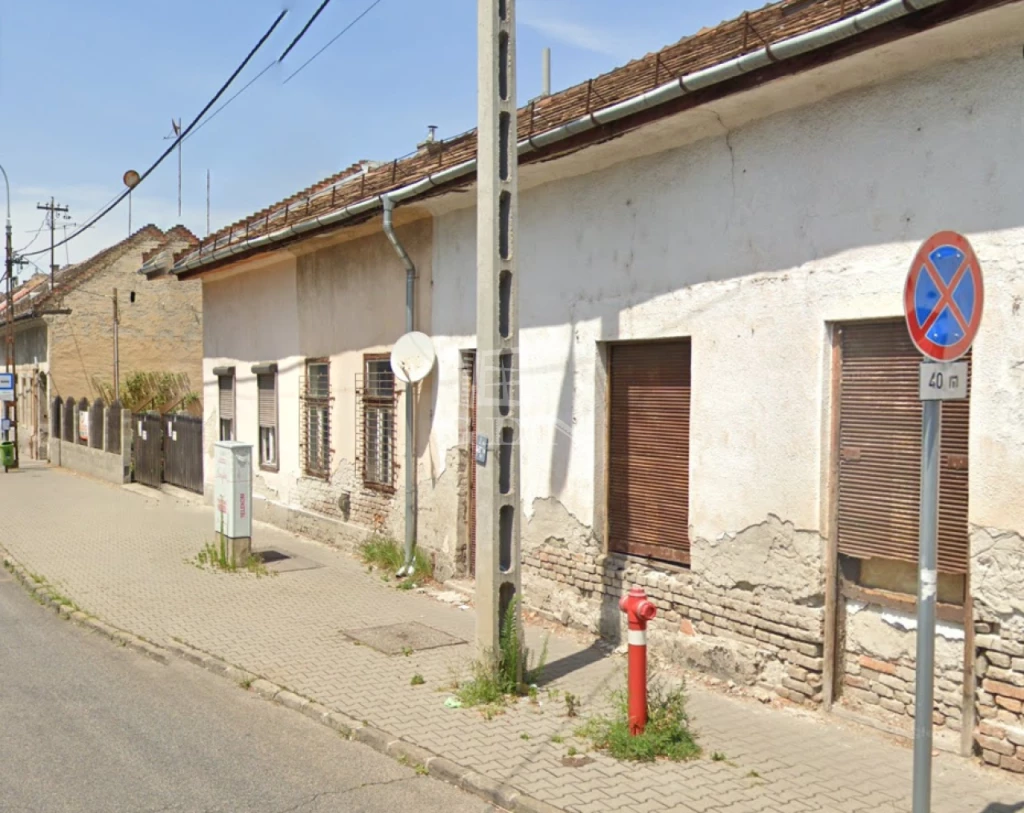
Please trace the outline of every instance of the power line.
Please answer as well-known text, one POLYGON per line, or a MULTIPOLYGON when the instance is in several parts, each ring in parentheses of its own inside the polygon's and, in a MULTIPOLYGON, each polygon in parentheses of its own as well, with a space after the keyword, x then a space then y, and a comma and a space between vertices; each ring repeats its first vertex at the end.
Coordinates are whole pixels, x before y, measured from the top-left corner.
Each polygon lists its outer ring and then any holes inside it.
POLYGON ((329 4, 330 0, 324 0, 316 10, 301 30, 284 51, 277 61, 277 63, 281 63, 294 47, 302 38, 316 19, 325 8, 329 4))
POLYGON ((286 84, 306 67, 336 41, 353 27, 374 8, 382 1, 380 0, 375 0, 319 50, 315 53, 295 71, 284 80, 283 84, 286 84))
POLYGON ((41 224, 35 232, 31 240, 22 248, 15 251, 15 254, 20 254, 32 245, 42 232, 47 223, 47 215, 44 215, 41 224))
MULTIPOLYGON (((185 129, 160 156, 141 176, 135 188, 148 177, 193 129, 196 125, 209 110, 220 98, 270 36, 287 14, 287 10, 280 13, 274 22, 228 79, 185 129)), ((118 195, 116 199, 96 216, 71 235, 55 245, 62 245, 72 240, 97 222, 114 208, 131 192, 133 188, 128 188, 118 195)), ((32 255, 41 254, 43 250, 30 253, 32 255)))
POLYGON ((271 62, 241 88, 233 94, 211 114, 199 124, 195 128, 189 137, 194 135, 234 101, 277 64, 280 64, 302 38, 320 14, 326 7, 331 0, 324 0, 306 23, 300 32, 292 41, 279 58, 271 62))

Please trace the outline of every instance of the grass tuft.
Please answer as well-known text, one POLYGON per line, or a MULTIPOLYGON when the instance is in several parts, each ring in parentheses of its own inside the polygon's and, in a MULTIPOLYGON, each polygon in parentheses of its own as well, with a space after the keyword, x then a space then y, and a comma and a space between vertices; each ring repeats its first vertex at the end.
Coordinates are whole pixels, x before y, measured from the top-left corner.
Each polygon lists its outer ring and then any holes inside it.
POLYGON ((696 758, 702 753, 691 731, 685 707, 685 695, 682 687, 666 693, 656 686, 649 688, 648 724, 643 734, 636 736, 630 734, 628 715, 628 697, 624 691, 615 694, 615 710, 612 717, 599 716, 591 719, 577 731, 577 735, 591 740, 596 748, 607 752, 616 759, 633 761, 648 762, 661 758, 677 761, 684 761, 696 758))
POLYGON ((510 606, 501 630, 498 658, 475 662, 473 666, 473 679, 457 687, 457 694, 464 706, 481 706, 504 705, 510 697, 529 696, 533 685, 540 681, 547 658, 548 644, 547 639, 536 664, 531 666, 530 652, 521 642, 518 627, 519 598, 515 598, 510 606))
MULTIPOLYGON (((373 535, 360 546, 360 553, 364 563, 381 569, 388 575, 393 575, 404 566, 404 548, 394 539, 380 535, 373 535)), ((412 589, 419 582, 432 577, 433 567, 429 558, 418 546, 414 552, 414 572, 399 586, 403 589, 412 589)))
POLYGON ((247 571, 259 577, 271 575, 260 557, 254 554, 250 554, 241 566, 235 565, 231 560, 226 544, 222 541, 220 546, 207 542, 196 557, 195 562, 199 567, 230 572, 247 571))

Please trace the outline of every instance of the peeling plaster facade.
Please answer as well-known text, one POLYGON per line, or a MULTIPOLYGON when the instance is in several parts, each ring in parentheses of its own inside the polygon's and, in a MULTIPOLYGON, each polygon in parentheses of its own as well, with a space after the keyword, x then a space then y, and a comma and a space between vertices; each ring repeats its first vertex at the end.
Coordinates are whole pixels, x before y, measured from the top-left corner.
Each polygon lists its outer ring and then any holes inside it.
MULTIPOLYGON (((935 724, 950 734, 979 718, 978 746, 988 762, 1024 772, 1015 737, 1024 737, 1024 504, 1017 493, 1024 476, 1024 276, 1018 263, 1024 247, 1024 165, 1018 160, 1024 117, 1016 98, 1024 10, 1014 4, 676 115, 600 146, 522 170, 518 245, 520 275, 523 583, 527 602, 564 622, 620 639, 623 621, 617 598, 632 584, 643 584, 659 608, 650 644, 662 656, 810 706, 822 704, 830 679, 840 700, 900 726, 912 717, 913 617, 885 605, 842 603, 835 619, 826 616, 830 543, 832 323, 898 317, 907 265, 923 238, 950 227, 967 234, 986 269, 986 320, 974 348, 970 438, 971 620, 945 626, 939 643, 935 724), (691 568, 681 568, 606 552, 607 343, 675 337, 692 339, 690 467, 691 568), (826 626, 835 623, 840 646, 833 665, 825 660, 826 626)), ((388 349, 401 332, 403 270, 380 234, 298 256, 277 256, 205 278, 207 427, 216 430, 215 365, 238 365, 240 440, 255 440, 255 383, 243 380, 251 362, 279 361, 281 471, 256 477, 265 518, 346 545, 379 526, 401 538, 401 492, 356 516, 339 514, 338 495, 355 491, 351 381, 363 352, 388 349), (311 483, 300 475, 296 437, 301 360, 319 353, 331 357, 337 431, 331 480, 311 483)), ((475 347, 476 214, 464 192, 427 201, 432 217, 399 232, 420 268, 420 324, 434 339, 439 365, 418 394, 419 541, 433 553, 441 578, 465 573, 468 452, 462 396, 462 353, 475 347)))

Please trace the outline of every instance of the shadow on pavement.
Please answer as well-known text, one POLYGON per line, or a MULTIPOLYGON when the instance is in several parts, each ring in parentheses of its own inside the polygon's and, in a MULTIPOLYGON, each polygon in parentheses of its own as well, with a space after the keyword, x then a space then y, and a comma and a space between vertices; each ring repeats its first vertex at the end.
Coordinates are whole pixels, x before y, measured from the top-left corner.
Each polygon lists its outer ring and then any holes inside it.
POLYGON ((609 652, 606 644, 595 642, 585 649, 545 665, 539 682, 540 686, 548 685, 576 671, 609 657, 609 652))

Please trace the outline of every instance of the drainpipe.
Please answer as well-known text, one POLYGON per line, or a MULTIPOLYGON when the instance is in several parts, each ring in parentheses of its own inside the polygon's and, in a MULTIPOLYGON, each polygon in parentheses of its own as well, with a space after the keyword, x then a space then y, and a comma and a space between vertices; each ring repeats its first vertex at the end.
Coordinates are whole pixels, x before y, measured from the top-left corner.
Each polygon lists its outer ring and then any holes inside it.
MULTIPOLYGON (((414 571, 414 554, 416 541, 417 491, 415 465, 415 428, 414 385, 408 384, 406 388, 405 415, 405 559, 403 567, 397 572, 399 576, 411 575, 414 571)), ((415 288, 416 268, 411 258, 399 240, 393 226, 394 202, 390 196, 383 194, 383 231, 406 268, 406 332, 412 332, 415 328, 415 288)))

